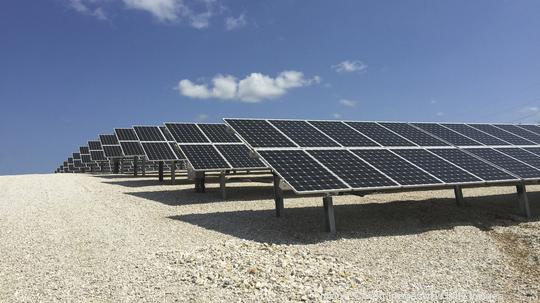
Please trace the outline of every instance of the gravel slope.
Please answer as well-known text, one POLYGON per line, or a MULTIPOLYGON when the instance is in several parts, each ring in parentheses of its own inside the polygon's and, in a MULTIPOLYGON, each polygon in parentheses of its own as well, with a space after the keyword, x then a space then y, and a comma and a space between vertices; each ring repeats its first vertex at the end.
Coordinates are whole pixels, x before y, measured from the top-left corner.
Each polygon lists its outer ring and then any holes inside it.
POLYGON ((179 186, 161 185, 153 178, 143 178, 59 174, 57 175, 0 176, 0 301, 12 302, 63 301, 108 302, 155 301, 169 302, 182 301, 348 301, 397 302, 437 301, 444 302, 540 302, 540 186, 528 187, 534 218, 526 221, 515 215, 517 204, 513 187, 467 189, 463 192, 471 207, 457 208, 450 190, 375 195, 363 197, 349 196, 336 197, 334 201, 338 233, 334 237, 322 231, 322 200, 316 197, 299 198, 288 194, 285 201, 285 217, 277 219, 273 214, 272 187, 268 184, 256 183, 230 184, 228 201, 221 201, 216 184, 208 184, 207 194, 196 194, 188 183, 179 178, 179 186))

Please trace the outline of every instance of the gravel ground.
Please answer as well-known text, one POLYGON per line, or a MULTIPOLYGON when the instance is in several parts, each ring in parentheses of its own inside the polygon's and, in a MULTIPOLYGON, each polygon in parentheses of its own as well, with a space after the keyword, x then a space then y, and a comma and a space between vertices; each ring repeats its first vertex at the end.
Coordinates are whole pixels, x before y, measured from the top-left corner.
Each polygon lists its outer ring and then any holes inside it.
POLYGON ((220 198, 217 184, 208 184, 207 193, 198 195, 182 177, 176 186, 160 184, 153 178, 144 178, 60 174, 0 177, 0 302, 83 301, 87 302, 176 301, 242 301, 282 301, 456 302, 540 302, 540 186, 528 187, 534 218, 526 221, 515 215, 517 205, 514 187, 503 187, 463 190, 470 207, 456 208, 451 190, 372 195, 364 197, 342 196, 334 199, 338 233, 334 237, 322 231, 322 201, 320 197, 300 197, 286 194, 285 215, 281 218, 274 217, 271 185, 262 183, 229 184, 228 201, 220 198))

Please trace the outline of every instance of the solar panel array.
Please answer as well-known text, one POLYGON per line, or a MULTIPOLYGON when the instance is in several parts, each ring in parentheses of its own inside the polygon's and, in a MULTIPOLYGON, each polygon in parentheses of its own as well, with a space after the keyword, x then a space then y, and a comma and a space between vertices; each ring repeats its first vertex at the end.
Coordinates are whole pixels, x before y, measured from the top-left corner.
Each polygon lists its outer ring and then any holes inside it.
POLYGON ((109 159, 119 158, 123 158, 125 156, 123 152, 119 142, 115 134, 108 134, 102 135, 104 134, 100 135, 99 135, 101 146, 105 156, 109 159))
POLYGON ((139 139, 134 129, 128 128, 116 128, 115 133, 118 140, 123 153, 127 157, 136 157, 145 155, 144 151, 139 141, 139 139))
POLYGON ((195 123, 164 123, 179 150, 183 154, 193 170, 198 171, 221 171, 231 169, 257 169, 266 168, 264 164, 259 160, 250 156, 250 150, 235 134, 228 131, 225 124, 195 123))
POLYGON ((274 120, 250 119, 224 119, 227 124, 297 193, 318 193, 446 186, 454 185, 517 182, 523 180, 540 180, 540 127, 533 126, 477 124, 376 122, 346 121, 274 120))
POLYGON ((159 126, 134 126, 133 128, 140 142, 143 151, 147 159, 151 161, 170 161, 183 160, 173 149, 169 143, 166 137, 163 133, 159 126))

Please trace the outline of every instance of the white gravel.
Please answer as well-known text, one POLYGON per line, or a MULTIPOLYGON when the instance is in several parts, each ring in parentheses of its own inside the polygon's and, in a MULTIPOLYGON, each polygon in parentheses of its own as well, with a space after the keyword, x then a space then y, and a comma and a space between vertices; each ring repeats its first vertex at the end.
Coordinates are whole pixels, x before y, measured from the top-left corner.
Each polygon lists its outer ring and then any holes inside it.
POLYGON ((220 198, 217 184, 208 184, 206 194, 196 194, 190 184, 179 178, 180 185, 159 184, 155 178, 143 178, 60 174, 0 177, 0 302, 25 302, 76 301, 94 302, 255 301, 282 301, 458 302, 540 302, 540 186, 528 187, 534 218, 526 221, 515 215, 517 205, 514 187, 467 189, 463 192, 472 206, 456 208, 451 190, 372 195, 364 197, 342 196, 334 198, 338 234, 334 237, 322 231, 322 202, 320 197, 286 196, 284 218, 274 218, 271 184, 253 183, 230 184, 227 202, 220 198))

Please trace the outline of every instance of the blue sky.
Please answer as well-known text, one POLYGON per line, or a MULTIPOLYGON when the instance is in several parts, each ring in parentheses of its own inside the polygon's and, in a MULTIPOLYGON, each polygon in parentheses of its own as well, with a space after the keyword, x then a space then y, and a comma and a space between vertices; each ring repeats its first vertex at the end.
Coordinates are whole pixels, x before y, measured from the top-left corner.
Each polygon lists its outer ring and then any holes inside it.
POLYGON ((224 117, 252 117, 424 121, 534 122, 540 119, 540 1, 331 1, 119 0, 4 0, 0 5, 0 143, 0 174, 39 173, 50 172, 73 151, 100 133, 109 133, 115 127, 126 127, 137 124, 160 124, 165 121, 220 121, 224 117))

